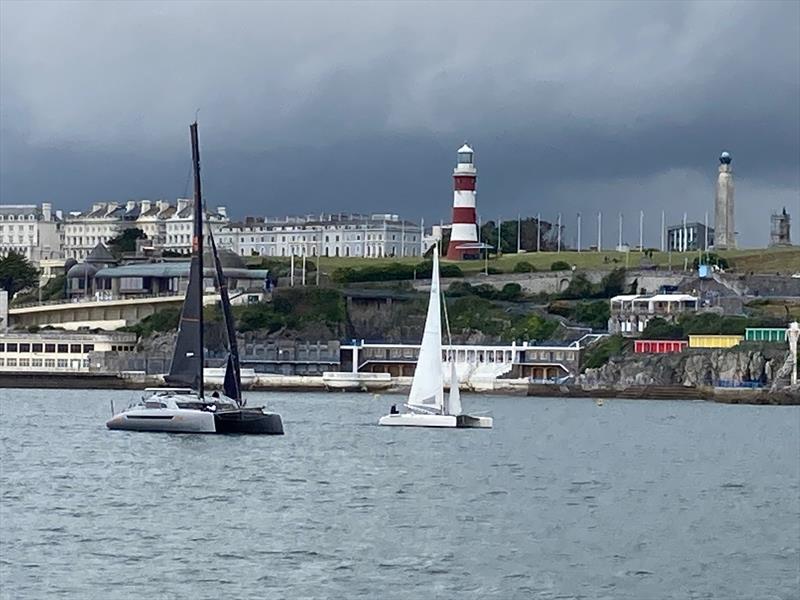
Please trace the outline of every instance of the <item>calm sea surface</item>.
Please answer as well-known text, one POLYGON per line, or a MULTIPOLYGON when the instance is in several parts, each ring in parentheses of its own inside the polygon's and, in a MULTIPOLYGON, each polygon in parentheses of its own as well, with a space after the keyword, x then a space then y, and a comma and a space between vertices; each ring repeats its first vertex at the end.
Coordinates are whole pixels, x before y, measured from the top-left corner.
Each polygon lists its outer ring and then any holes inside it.
POLYGON ((442 598, 774 599, 798 598, 800 575, 800 408, 729 406, 697 402, 593 401, 464 396, 465 406, 474 411, 492 409, 494 431, 378 428, 375 421, 400 397, 338 394, 250 394, 250 402, 265 402, 283 415, 287 435, 279 437, 148 434, 105 430, 111 397, 120 406, 139 394, 132 392, 0 390, 0 544, 0 598, 348 598, 415 599, 442 598))

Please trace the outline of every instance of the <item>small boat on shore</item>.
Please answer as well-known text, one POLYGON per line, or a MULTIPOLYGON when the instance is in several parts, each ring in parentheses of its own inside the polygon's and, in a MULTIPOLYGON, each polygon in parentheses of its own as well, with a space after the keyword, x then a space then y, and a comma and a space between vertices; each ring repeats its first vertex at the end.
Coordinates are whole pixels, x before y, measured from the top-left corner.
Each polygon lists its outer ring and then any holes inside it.
POLYGON ((220 294, 220 303, 227 336, 227 356, 222 378, 223 395, 213 391, 209 398, 204 391, 203 292, 204 271, 203 266, 203 222, 204 208, 201 194, 199 148, 196 123, 190 125, 194 175, 193 238, 190 275, 180 319, 177 338, 169 373, 164 379, 170 387, 145 389, 145 394, 141 401, 112 416, 106 424, 109 429, 156 432, 191 433, 284 434, 281 415, 268 412, 262 407, 247 407, 242 395, 241 372, 234 325, 227 285, 212 232, 209 231, 214 269, 214 278, 220 294))
POLYGON ((341 372, 324 372, 322 376, 323 384, 328 391, 361 391, 368 392, 384 390, 389 388, 393 385, 392 376, 388 373, 355 372, 343 371, 341 372))
POLYGON ((407 403, 405 405, 406 411, 400 412, 394 405, 389 414, 380 418, 379 425, 386 426, 409 426, 451 428, 493 428, 493 418, 485 416, 473 416, 464 414, 461 406, 459 385, 454 360, 449 361, 450 367, 449 379, 450 383, 450 392, 446 398, 444 391, 444 379, 442 365, 442 337, 440 281, 438 251, 438 244, 433 251, 433 267, 428 309, 422 341, 407 403))

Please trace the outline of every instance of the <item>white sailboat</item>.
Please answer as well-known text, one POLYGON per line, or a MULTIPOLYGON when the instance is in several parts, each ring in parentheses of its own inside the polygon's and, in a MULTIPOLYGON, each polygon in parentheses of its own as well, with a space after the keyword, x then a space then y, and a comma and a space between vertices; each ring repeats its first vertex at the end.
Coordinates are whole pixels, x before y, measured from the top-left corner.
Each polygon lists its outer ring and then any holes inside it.
POLYGON ((450 364, 450 396, 445 397, 443 380, 442 359, 442 334, 440 281, 438 251, 438 245, 433 251, 433 266, 429 302, 422 341, 408 400, 405 406, 408 410, 403 412, 393 410, 390 414, 380 418, 379 425, 463 428, 491 428, 494 423, 491 417, 465 415, 462 411, 459 388, 454 359, 450 364))

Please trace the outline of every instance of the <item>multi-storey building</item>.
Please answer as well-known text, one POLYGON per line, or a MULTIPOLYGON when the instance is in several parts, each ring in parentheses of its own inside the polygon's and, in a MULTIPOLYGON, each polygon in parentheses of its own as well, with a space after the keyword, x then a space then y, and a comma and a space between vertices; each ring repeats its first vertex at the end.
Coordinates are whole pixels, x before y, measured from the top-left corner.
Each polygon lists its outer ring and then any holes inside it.
POLYGON ((627 337, 639 337, 652 319, 658 317, 673 323, 681 314, 700 310, 700 299, 692 295, 679 293, 671 294, 660 293, 651 295, 618 295, 610 299, 610 317, 608 323, 609 334, 620 334, 627 337))
POLYGON ((11 250, 19 253, 36 264, 43 260, 62 258, 63 254, 64 223, 60 211, 53 211, 51 203, 43 203, 40 208, 35 205, 0 205, 0 256, 6 256, 11 250))
MULTIPOLYGON (((84 213, 76 212, 70 213, 66 220, 64 242, 64 253, 68 258, 83 259, 100 243, 105 244, 124 230, 130 228, 140 228, 147 237, 151 248, 186 254, 191 252, 192 213, 193 201, 189 199, 178 199, 176 206, 164 201, 129 201, 123 204, 117 203, 95 203, 90 210, 84 213)), ((228 221, 225 208, 220 206, 214 213, 208 213, 206 221, 215 232, 228 221)))
POLYGON ((227 247, 241 256, 255 255, 280 257, 293 256, 368 257, 403 257, 420 256, 422 252, 422 230, 421 225, 400 219, 396 214, 374 214, 370 215, 354 214, 324 214, 312 216, 277 219, 248 217, 242 223, 229 223, 221 227, 217 237, 221 246, 227 247))
POLYGON ((691 222, 687 223, 672 225, 667 227, 667 240, 668 250, 674 252, 685 252, 701 250, 705 251, 714 245, 714 229, 698 222, 691 222))
MULTIPOLYGON (((176 208, 164 221, 165 227, 164 231, 165 239, 163 247, 168 250, 182 254, 190 254, 192 249, 193 215, 193 200, 187 199, 178 199, 176 208)), ((225 207, 218 207, 215 213, 206 212, 204 221, 206 231, 210 228, 215 237, 229 221, 225 207)))

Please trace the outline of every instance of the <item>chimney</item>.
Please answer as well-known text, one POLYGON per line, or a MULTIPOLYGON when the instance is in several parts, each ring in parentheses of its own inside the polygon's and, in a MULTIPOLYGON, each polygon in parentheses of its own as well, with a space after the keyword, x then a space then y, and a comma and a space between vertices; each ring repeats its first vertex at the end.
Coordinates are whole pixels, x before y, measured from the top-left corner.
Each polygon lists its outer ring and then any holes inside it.
POLYGON ((93 203, 91 212, 95 212, 100 210, 103 206, 103 203, 93 203))
POLYGON ((156 204, 159 210, 159 213, 164 211, 165 210, 169 207, 169 203, 163 200, 157 200, 156 204))
POLYGON ((52 203, 42 203, 42 214, 43 220, 48 222, 52 220, 52 203))
POLYGON ((134 200, 128 200, 126 204, 126 212, 131 212, 135 209, 136 203, 134 200))
POLYGON ((182 211, 187 207, 189 203, 188 199, 179 198, 178 200, 177 198, 177 212, 181 212, 182 211))
POLYGON ((151 207, 151 201, 149 200, 142 200, 141 203, 141 214, 145 213, 149 211, 151 207))
POLYGON ((217 214, 225 218, 227 218, 227 210, 225 206, 218 206, 217 209, 217 214))
POLYGON ((63 221, 63 214, 62 210, 56 210, 55 213, 57 219, 61 221, 62 219, 63 221))

